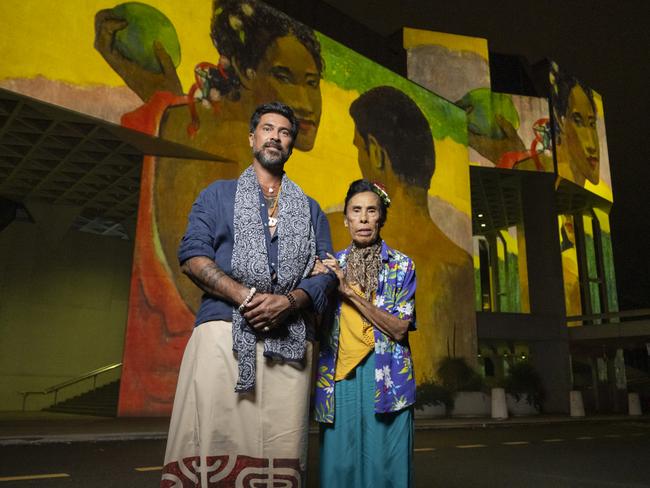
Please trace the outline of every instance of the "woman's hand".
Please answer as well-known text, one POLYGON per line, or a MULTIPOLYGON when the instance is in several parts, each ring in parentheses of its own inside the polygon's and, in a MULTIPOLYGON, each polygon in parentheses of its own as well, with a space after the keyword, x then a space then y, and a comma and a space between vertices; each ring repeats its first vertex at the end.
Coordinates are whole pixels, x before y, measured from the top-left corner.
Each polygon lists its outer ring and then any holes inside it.
POLYGON ((344 296, 348 296, 354 293, 347 280, 343 271, 340 267, 336 258, 332 254, 327 253, 328 258, 322 261, 322 264, 329 270, 334 272, 339 282, 338 289, 340 293, 344 296))
POLYGON ((321 274, 325 274, 329 272, 329 270, 320 259, 317 255, 314 265, 310 274, 310 276, 313 276, 321 274))
POLYGON ((328 259, 323 260, 323 264, 330 270, 335 273, 339 281, 338 291, 344 297, 372 324, 394 340, 399 342, 403 340, 407 337, 410 321, 399 319, 388 312, 377 307, 370 301, 355 292, 351 285, 347 280, 335 257, 327 252, 328 259))

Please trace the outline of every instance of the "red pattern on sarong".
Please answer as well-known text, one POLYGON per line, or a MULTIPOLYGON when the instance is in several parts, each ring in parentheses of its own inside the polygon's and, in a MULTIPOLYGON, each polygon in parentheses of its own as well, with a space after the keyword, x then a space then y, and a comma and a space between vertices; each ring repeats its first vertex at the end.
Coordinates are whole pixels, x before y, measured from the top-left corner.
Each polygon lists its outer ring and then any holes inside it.
MULTIPOLYGON (((273 467, 269 469, 270 463, 270 458, 256 458, 239 454, 228 473, 224 472, 230 466, 228 454, 221 456, 207 456, 206 461, 206 469, 208 477, 208 488, 298 488, 304 485, 305 474, 300 468, 299 460, 282 458, 273 460, 273 467)), ((201 487, 200 474, 200 459, 197 455, 182 459, 182 465, 177 461, 169 462, 163 469, 163 478, 161 482, 161 488, 196 488, 201 487)))

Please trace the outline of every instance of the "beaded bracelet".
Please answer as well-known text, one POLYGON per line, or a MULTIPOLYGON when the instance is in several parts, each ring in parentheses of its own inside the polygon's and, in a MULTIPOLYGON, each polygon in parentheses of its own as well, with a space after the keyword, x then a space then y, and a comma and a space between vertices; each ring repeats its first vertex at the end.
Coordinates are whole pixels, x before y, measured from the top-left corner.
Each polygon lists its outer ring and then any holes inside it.
POLYGON ((290 313, 292 313, 298 310, 297 304, 294 296, 293 296, 290 292, 285 295, 288 299, 290 304, 289 311, 290 309, 290 313))
POLYGON ((257 291, 255 287, 252 287, 249 292, 247 296, 244 300, 239 306, 237 311, 241 314, 246 306, 247 306, 257 291))

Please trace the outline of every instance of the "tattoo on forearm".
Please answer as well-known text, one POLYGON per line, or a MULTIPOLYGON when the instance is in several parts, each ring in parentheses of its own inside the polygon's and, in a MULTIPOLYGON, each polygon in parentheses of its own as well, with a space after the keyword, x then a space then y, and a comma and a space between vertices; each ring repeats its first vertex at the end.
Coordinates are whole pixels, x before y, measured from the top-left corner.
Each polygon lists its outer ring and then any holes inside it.
POLYGON ((182 264, 182 270, 196 285, 204 291, 212 295, 224 297, 224 285, 222 281, 227 275, 213 260, 197 258, 196 261, 189 260, 182 264))
POLYGON ((198 278, 203 285, 212 293, 222 294, 220 292, 219 283, 224 276, 227 274, 222 270, 214 263, 209 263, 202 267, 199 273, 198 278))

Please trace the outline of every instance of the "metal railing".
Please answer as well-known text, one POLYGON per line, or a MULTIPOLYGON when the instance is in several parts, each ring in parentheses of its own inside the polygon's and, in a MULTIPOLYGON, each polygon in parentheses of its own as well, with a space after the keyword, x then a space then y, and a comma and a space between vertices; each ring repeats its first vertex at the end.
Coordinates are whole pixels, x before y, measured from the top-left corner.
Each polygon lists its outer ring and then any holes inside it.
POLYGON ((565 318, 568 325, 575 322, 580 322, 584 325, 618 324, 624 322, 650 320, 650 309, 636 309, 638 310, 633 310, 595 314, 574 316, 569 316, 565 318))
POLYGON ((88 379, 93 378, 93 390, 96 389, 97 382, 97 378, 99 375, 118 368, 122 366, 122 363, 116 363, 114 364, 108 365, 86 373, 61 383, 55 385, 40 391, 23 391, 17 392, 23 396, 22 405, 22 411, 25 411, 27 398, 31 395, 46 395, 54 393, 54 404, 57 404, 58 392, 62 389, 88 379))

